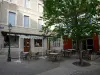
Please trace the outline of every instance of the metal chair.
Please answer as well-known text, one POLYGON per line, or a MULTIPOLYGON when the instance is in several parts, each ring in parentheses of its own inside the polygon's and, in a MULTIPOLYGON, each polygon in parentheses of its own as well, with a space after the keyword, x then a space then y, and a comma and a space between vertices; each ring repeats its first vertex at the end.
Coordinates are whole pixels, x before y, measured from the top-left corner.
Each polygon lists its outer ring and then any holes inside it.
POLYGON ((22 50, 20 53, 20 58, 22 59, 26 59, 27 58, 27 54, 25 54, 22 50))
POLYGON ((36 58, 34 59, 38 59, 39 57, 39 52, 35 53, 34 57, 36 58))

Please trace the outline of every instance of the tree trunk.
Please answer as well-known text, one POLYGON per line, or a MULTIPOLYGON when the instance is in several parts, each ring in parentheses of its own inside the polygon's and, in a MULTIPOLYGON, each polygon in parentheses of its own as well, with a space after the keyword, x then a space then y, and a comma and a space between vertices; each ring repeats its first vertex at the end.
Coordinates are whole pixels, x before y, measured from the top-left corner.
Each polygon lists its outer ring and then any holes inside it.
POLYGON ((82 54, 82 42, 83 41, 79 40, 79 61, 80 65, 83 65, 82 54))
POLYGON ((78 39, 76 45, 77 43, 76 51, 77 49, 79 53, 79 41, 78 39))
POLYGON ((82 54, 82 41, 81 40, 77 40, 77 48, 79 55, 79 64, 82 65, 83 65, 82 54))

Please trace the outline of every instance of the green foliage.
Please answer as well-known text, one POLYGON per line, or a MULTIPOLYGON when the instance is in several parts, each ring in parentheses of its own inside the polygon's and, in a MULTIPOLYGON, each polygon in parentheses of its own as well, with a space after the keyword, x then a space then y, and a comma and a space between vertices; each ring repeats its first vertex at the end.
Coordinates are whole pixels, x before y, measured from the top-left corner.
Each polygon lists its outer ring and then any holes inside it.
POLYGON ((58 37, 66 35, 70 38, 77 40, 84 38, 86 36, 90 36, 92 37, 94 33, 99 33, 100 25, 99 26, 98 21, 100 21, 100 19, 96 16, 100 16, 100 11, 99 4, 100 6, 100 1, 96 0, 44 0, 44 16, 45 26, 43 27, 43 31, 46 32, 51 26, 55 26, 54 30, 51 32, 49 33, 55 33, 54 36, 58 37))

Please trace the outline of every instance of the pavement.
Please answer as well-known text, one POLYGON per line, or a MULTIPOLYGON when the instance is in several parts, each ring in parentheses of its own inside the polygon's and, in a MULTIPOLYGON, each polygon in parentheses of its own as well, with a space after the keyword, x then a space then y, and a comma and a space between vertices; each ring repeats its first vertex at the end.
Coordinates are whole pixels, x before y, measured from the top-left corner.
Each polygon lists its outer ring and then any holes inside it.
POLYGON ((44 59, 40 58, 39 60, 25 61, 22 60, 21 63, 15 62, 17 59, 12 59, 12 61, 11 62, 7 62, 6 59, 7 59, 5 55, 0 55, 0 75, 100 75, 100 70, 99 72, 100 68, 100 58, 96 59, 98 60, 92 61, 86 61, 88 62, 92 65, 87 67, 82 67, 76 66, 72 64, 74 62, 79 60, 74 56, 69 58, 64 58, 64 60, 63 61, 53 62, 49 61, 46 59, 44 59))

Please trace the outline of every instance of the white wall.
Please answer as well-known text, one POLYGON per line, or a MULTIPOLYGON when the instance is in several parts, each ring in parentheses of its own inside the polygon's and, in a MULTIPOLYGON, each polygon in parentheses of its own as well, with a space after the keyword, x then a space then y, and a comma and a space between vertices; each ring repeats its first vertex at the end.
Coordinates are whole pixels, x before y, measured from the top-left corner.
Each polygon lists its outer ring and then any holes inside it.
MULTIPOLYGON (((14 58, 18 58, 19 57, 19 53, 20 49, 18 48, 11 48, 10 52, 11 50, 11 57, 14 58)), ((3 51, 6 56, 8 56, 8 48, 3 48, 3 51)))
POLYGON ((19 46, 21 51, 24 51, 24 39, 22 38, 20 38, 19 42, 20 42, 19 46))
MULTIPOLYGON (((10 52, 11 50, 11 57, 14 58, 19 58, 19 52, 23 50, 23 46, 22 48, 23 44, 23 40, 22 38, 19 42, 19 48, 11 48, 10 52)), ((4 48, 2 49, 5 55, 7 56, 8 54, 8 48, 4 48)), ((20 39, 20 38, 19 37, 19 39, 20 39)))
POLYGON ((53 45, 53 41, 50 42, 50 47, 51 45, 50 49, 53 50, 53 49, 56 50, 61 51, 63 48, 63 43, 61 39, 60 44, 60 46, 58 47, 54 47, 53 45))
MULTIPOLYGON (((41 14, 37 11, 34 11, 30 9, 27 9, 23 7, 16 5, 15 5, 11 3, 4 2, 2 5, 2 7, 0 9, 2 8, 2 13, 1 12, 0 10, 0 15, 2 18, 1 20, 0 18, 0 25, 2 23, 4 27, 5 28, 1 31, 8 31, 8 27, 7 29, 8 25, 7 27, 8 23, 8 16, 7 15, 8 11, 11 11, 16 12, 17 18, 16 23, 16 27, 13 27, 12 32, 16 32, 19 33, 20 31, 20 33, 35 34, 41 34, 41 32, 39 32, 39 29, 38 20, 41 14), (29 16, 30 20, 30 24, 28 25, 31 27, 27 28, 24 28, 23 20, 23 16, 25 15, 29 16), (2 14, 2 17, 1 15, 2 14)), ((22 0, 21 4, 24 5, 22 4, 23 2, 22 0)), ((34 8, 34 3, 33 6, 34 8)), ((19 3, 20 5, 20 2, 19 3)))
POLYGON ((45 46, 43 46, 45 51, 46 49, 47 51, 47 39, 44 39, 44 43, 43 41, 44 45, 45 46))

